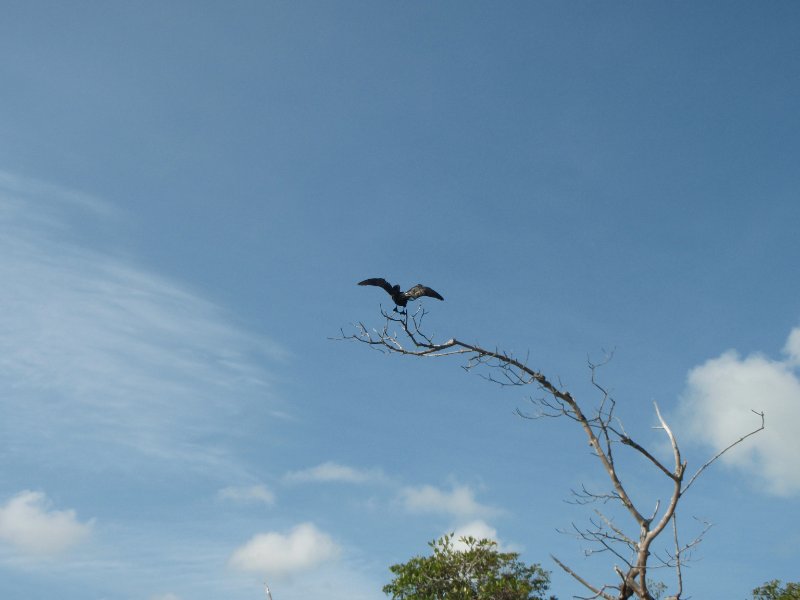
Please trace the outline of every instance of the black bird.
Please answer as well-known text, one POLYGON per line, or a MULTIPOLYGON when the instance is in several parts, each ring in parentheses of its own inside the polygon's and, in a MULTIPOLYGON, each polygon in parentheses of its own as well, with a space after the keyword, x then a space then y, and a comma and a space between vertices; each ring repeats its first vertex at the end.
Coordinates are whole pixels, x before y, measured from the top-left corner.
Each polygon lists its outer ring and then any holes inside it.
MULTIPOLYGON (((402 292, 399 285, 392 285, 382 278, 371 278, 357 283, 363 286, 368 285, 377 286, 382 288, 389 294, 396 305, 401 307, 405 307, 409 301, 415 300, 423 296, 431 297, 440 300, 444 300, 444 298, 434 290, 421 284, 416 285, 404 292, 402 292)), ((397 311, 397 307, 393 310, 397 311)))

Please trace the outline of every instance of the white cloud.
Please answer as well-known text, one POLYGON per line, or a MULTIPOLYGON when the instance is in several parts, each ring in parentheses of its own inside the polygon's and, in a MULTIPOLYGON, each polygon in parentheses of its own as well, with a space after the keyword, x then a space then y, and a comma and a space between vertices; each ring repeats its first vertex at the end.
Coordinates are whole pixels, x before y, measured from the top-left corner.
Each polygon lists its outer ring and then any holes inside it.
POLYGON ((445 491, 430 485, 424 485, 419 487, 407 486, 400 491, 400 497, 405 508, 411 512, 424 513, 440 513, 449 514, 461 517, 496 514, 497 509, 481 504, 475 499, 475 494, 469 486, 463 485, 454 485, 450 491, 445 491))
POLYGON ((800 328, 792 330, 784 350, 787 360, 772 360, 762 355, 755 354, 743 358, 734 351, 729 351, 691 370, 688 376, 687 387, 682 397, 680 411, 681 419, 696 441, 715 449, 721 449, 759 425, 759 419, 750 410, 765 411, 766 429, 736 447, 721 458, 725 463, 753 476, 772 493, 783 495, 800 493, 800 467, 797 460, 800 455, 800 438, 797 434, 797 425, 800 421, 800 380, 797 369, 800 363, 800 328))
POLYGON ((78 521, 74 510, 53 510, 44 493, 25 490, 12 497, 5 505, 0 506, 0 540, 10 543, 25 554, 34 555, 55 555, 84 540, 90 534, 92 522, 82 523, 78 521))
POLYGON ((288 534, 273 532, 257 534, 234 552, 228 564, 239 570, 257 572, 272 577, 283 577, 292 573, 310 570, 338 556, 341 550, 331 537, 317 529, 312 523, 303 523, 293 528, 288 534))
POLYGON ((365 483, 371 481, 379 481, 384 479, 382 472, 378 470, 368 470, 358 469, 333 462, 327 462, 317 466, 302 470, 287 473, 284 477, 285 481, 293 483, 328 482, 365 483))
POLYGON ((227 487, 217 492, 220 499, 241 502, 259 502, 268 505, 273 505, 276 500, 275 495, 272 491, 262 484, 246 487, 227 487))
MULTIPOLYGON (((386 581, 382 573, 376 573, 361 561, 350 563, 341 560, 323 565, 311 572, 304 572, 302 576, 287 578, 272 578, 267 575, 268 582, 275 600, 289 599, 330 600, 388 600, 381 590, 386 581)), ((264 598, 263 591, 259 597, 253 594, 251 585, 249 597, 264 598)))
POLYGON ((244 405, 263 412, 269 377, 263 367, 264 359, 281 359, 282 351, 271 343, 236 326, 230 315, 194 292, 122 257, 89 249, 77 238, 71 222, 106 218, 107 205, 86 196, 0 174, 0 280, 14 284, 0 286, 0 383, 0 437, 18 456, 34 463, 63 461, 95 467, 127 467, 138 458, 140 465, 232 466, 223 443, 208 443, 230 435, 244 405))
POLYGON ((460 538, 468 537, 472 537, 477 540, 488 539, 493 540, 499 543, 497 536, 497 530, 482 520, 473 520, 455 529, 453 533, 453 545, 456 550, 465 550, 468 546, 462 542, 460 538))
POLYGON ((793 329, 789 336, 784 348, 784 352, 788 357, 788 361, 793 365, 800 366, 800 327, 793 329))

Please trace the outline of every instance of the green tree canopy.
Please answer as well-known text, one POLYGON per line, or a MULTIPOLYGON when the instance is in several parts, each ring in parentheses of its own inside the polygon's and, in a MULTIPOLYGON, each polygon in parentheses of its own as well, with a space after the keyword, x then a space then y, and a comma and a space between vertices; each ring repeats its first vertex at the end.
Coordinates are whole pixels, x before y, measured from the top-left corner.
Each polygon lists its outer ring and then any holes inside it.
POLYGON ((779 580, 773 580, 753 590, 753 600, 800 600, 800 582, 788 582, 784 587, 779 580))
POLYGON ((528 565, 519 560, 517 552, 499 552, 496 542, 488 539, 477 540, 472 537, 461 537, 465 549, 457 549, 453 543, 453 535, 447 535, 428 544, 434 550, 431 556, 413 558, 406 563, 394 565, 389 568, 394 575, 394 580, 382 589, 394 600, 546 600, 544 595, 549 587, 549 573, 536 564, 528 565))

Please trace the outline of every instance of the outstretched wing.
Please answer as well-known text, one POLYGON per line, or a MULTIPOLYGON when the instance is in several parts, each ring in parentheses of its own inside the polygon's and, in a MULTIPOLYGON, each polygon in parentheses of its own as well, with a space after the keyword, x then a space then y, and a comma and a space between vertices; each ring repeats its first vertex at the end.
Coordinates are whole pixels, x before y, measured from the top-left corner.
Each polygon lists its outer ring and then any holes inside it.
POLYGON ((417 284, 406 292, 405 293, 406 297, 412 300, 416 299, 423 296, 431 297, 440 300, 444 300, 444 298, 434 290, 421 284, 417 284))
POLYGON ((383 288, 387 293, 392 294, 392 287, 385 279, 381 278, 369 278, 358 283, 358 285, 364 286, 368 285, 377 286, 383 288))

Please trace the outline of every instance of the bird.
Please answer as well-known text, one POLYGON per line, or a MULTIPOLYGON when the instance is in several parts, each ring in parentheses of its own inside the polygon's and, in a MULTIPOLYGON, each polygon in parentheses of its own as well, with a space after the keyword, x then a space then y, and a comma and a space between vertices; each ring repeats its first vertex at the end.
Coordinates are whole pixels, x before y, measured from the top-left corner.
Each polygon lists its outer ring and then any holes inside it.
MULTIPOLYGON (((445 300, 442 296, 434 290, 421 284, 416 285, 404 292, 402 292, 399 285, 392 285, 382 278, 370 278, 357 283, 362 286, 370 285, 381 287, 389 294, 396 305, 404 308, 409 301, 415 300, 423 296, 434 298, 440 300, 445 300)), ((396 306, 394 311, 399 312, 396 306)))

